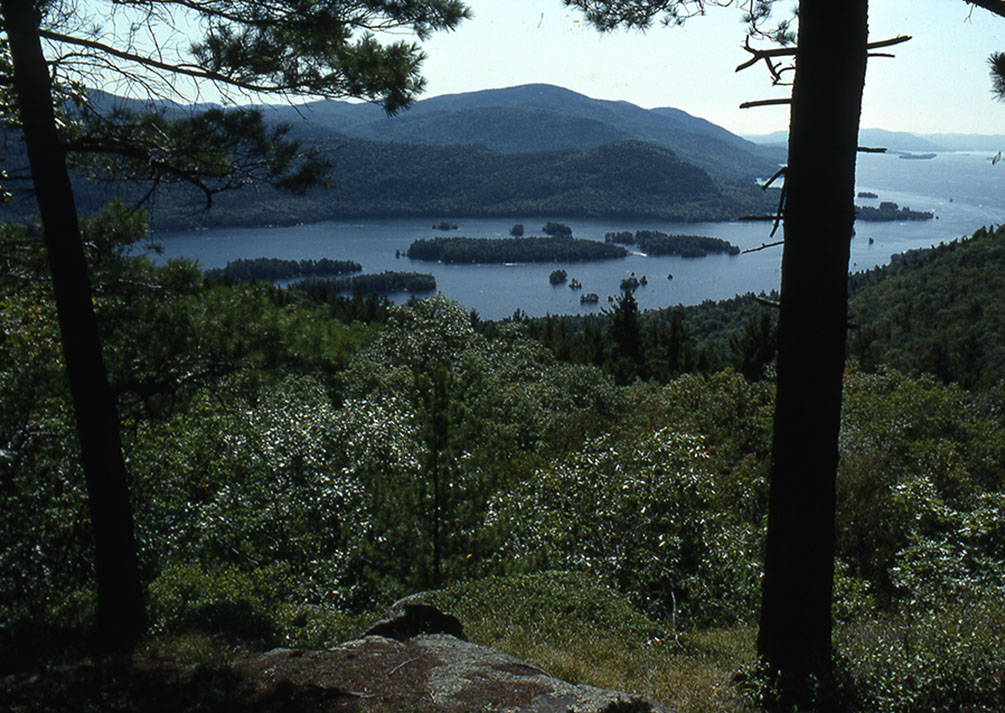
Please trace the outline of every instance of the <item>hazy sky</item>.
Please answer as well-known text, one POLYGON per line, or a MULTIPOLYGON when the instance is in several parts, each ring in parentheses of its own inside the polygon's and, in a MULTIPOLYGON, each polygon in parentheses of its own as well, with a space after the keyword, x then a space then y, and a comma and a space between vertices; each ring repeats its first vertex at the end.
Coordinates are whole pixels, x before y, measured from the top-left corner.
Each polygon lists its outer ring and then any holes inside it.
MULTIPOLYGON (((453 33, 435 35, 424 44, 429 57, 425 65, 427 96, 538 82, 556 84, 596 98, 629 101, 644 107, 673 106, 739 133, 764 133, 787 127, 788 107, 738 109, 742 101, 785 96, 787 88, 772 88, 763 64, 735 74, 734 68, 748 57, 742 48, 744 29, 738 8, 709 8, 707 16, 690 19, 682 28, 655 27, 644 34, 624 30, 601 35, 583 21, 579 12, 565 8, 561 0, 468 0, 475 16, 453 33)), ((994 51, 1005 51, 1005 20, 956 0, 871 0, 870 39, 877 40, 907 33, 915 39, 894 49, 896 59, 870 59, 861 126, 927 133, 954 132, 1005 134, 1005 105, 992 99, 986 58, 994 51)), ((791 10, 795 3, 779 2, 779 6, 791 10)))

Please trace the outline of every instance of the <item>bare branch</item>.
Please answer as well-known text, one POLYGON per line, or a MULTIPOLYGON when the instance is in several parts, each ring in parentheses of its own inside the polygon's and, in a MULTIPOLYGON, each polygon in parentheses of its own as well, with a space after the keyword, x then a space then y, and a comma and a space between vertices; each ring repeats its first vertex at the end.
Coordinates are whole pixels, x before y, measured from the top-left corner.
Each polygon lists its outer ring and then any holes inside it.
MULTIPOLYGON (((786 47, 766 49, 751 48, 748 37, 743 48, 752 55, 750 59, 736 67, 735 71, 739 72, 752 66, 762 59, 768 61, 769 67, 773 66, 770 62, 770 58, 781 57, 795 57, 798 49, 794 47, 786 47)), ((866 48, 869 51, 897 45, 909 41, 912 36, 901 35, 893 38, 867 43, 866 48)), ((981 0, 988 2, 995 2, 1005 8, 1005 0, 981 0)), ((886 54, 877 54, 869 56, 893 56, 886 54)), ((975 0, 965 0, 971 2, 975 0)))
POLYGON ((774 247, 780 246, 784 244, 784 240, 769 243, 765 243, 758 247, 745 250, 740 254, 745 254, 752 253, 767 249, 774 247))
POLYGON ((887 153, 887 148, 883 147, 872 147, 858 146, 856 150, 861 153, 887 153))
POLYGON ((219 83, 254 92, 268 93, 285 92, 298 92, 301 88, 296 85, 274 85, 270 86, 254 84, 203 69, 194 65, 168 63, 122 50, 94 40, 64 35, 50 30, 39 29, 39 35, 47 40, 84 47, 106 53, 112 56, 144 66, 163 71, 219 83))
POLYGON ((905 35, 901 35, 890 39, 867 43, 866 48, 868 50, 872 50, 901 44, 911 40, 913 36, 905 35))
POLYGON ((762 106, 783 105, 791 104, 791 98, 781 98, 779 99, 773 99, 759 100, 741 103, 738 108, 744 109, 758 107, 762 106))
POLYGON ((783 166, 774 174, 761 186, 762 190, 766 190, 768 188, 780 177, 784 176, 787 170, 787 166, 783 166))
POLYGON ((1005 17, 1005 0, 963 0, 966 2, 977 7, 979 7, 1002 17, 1005 17))

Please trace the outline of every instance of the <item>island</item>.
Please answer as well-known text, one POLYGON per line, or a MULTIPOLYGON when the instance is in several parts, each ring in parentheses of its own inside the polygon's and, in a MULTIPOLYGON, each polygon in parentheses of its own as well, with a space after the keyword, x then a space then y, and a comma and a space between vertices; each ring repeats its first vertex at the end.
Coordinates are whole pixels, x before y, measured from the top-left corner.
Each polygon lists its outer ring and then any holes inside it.
POLYGON ((684 257, 704 257, 711 253, 725 253, 731 255, 739 254, 740 248, 722 239, 701 236, 681 235, 672 235, 653 230, 638 230, 634 234, 629 231, 608 232, 605 236, 605 242, 626 245, 634 245, 648 255, 678 255, 684 257))
POLYGON ((558 222, 548 221, 542 228, 542 232, 550 236, 559 236, 572 237, 572 229, 567 225, 558 222))
POLYGON ((895 202, 885 201, 880 203, 879 207, 855 206, 857 220, 880 222, 891 221, 921 221, 933 219, 933 213, 929 211, 914 211, 907 207, 901 207, 895 202))
POLYGON ((589 240, 566 237, 489 238, 481 239, 462 237, 438 237, 429 239, 420 239, 413 242, 406 253, 410 259, 448 263, 467 263, 574 262, 581 262, 626 257, 629 251, 620 246, 589 240))
POLYGON ((868 191, 860 191, 856 194, 858 198, 867 199, 876 199, 879 197, 876 193, 868 191))
POLYGON ((403 292, 416 293, 434 292, 437 288, 434 275, 421 273, 385 271, 381 273, 368 274, 332 279, 323 279, 315 278, 298 281, 289 285, 289 289, 304 291, 314 296, 323 297, 334 294, 357 293, 364 295, 375 293, 384 295, 403 292))
POLYGON ((253 280, 270 281, 312 276, 336 276, 362 271, 362 266, 357 262, 345 260, 320 259, 292 260, 262 257, 253 259, 239 259, 228 261, 225 267, 206 270, 207 277, 217 280, 227 278, 240 282, 249 282, 253 280))

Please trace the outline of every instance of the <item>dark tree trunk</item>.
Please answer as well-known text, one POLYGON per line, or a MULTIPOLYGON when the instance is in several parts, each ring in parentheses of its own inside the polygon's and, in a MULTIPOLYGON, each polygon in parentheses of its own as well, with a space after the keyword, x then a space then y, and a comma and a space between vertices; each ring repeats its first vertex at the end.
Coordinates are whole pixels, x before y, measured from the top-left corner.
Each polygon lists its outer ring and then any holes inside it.
POLYGON ((38 35, 39 18, 31 0, 0 0, 5 28, 13 60, 13 80, 43 229, 54 290, 64 355, 76 419, 91 512, 98 599, 97 622, 98 645, 106 649, 129 648, 144 630, 145 614, 118 419, 101 352, 100 341, 92 303, 90 286, 64 151, 56 131, 49 74, 38 35))
POLYGON ((798 53, 789 132, 789 157, 786 175, 787 199, 784 211, 785 232, 778 345, 778 372, 765 569, 758 649, 773 674, 779 695, 770 705, 779 710, 812 709, 814 681, 823 688, 815 708, 827 709, 831 682, 831 604, 833 581, 835 485, 847 321, 847 275, 854 216, 853 202, 857 137, 866 64, 867 0, 801 0, 799 7, 798 53))

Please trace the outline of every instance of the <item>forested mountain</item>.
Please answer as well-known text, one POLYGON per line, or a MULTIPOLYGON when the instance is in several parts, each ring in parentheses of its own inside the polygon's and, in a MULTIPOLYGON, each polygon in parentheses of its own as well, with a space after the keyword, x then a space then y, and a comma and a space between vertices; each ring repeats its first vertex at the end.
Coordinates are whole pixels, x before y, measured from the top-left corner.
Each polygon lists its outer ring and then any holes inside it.
POLYGON ((306 119, 310 126, 335 131, 349 137, 398 142, 440 145, 479 144, 496 151, 508 153, 527 153, 572 148, 589 149, 620 139, 641 139, 670 149, 687 162, 695 164, 715 176, 736 179, 770 175, 784 158, 779 152, 749 142, 716 125, 673 108, 647 110, 627 102, 598 100, 552 85, 534 84, 441 96, 419 101, 410 110, 389 118, 377 106, 328 101, 309 104, 302 108, 269 107, 269 115, 296 125, 306 119))
POLYGON ((946 382, 955 382, 965 387, 989 387, 1005 377, 1005 227, 994 230, 981 229, 969 238, 957 240, 926 250, 916 250, 896 257, 891 264, 851 277, 850 315, 857 328, 849 335, 850 351, 869 369, 883 363, 910 374, 929 373, 946 382))
MULTIPOLYGON (((774 197, 759 190, 753 183, 738 183, 714 179, 706 171, 683 161, 669 149, 641 141, 620 141, 585 150, 570 149, 528 154, 503 154, 481 146, 440 146, 355 140, 345 143, 333 136, 321 136, 317 144, 331 150, 335 162, 329 190, 315 190, 305 196, 289 195, 267 187, 249 188, 216 196, 211 212, 200 212, 205 196, 193 189, 181 187, 161 190, 152 208, 154 229, 231 225, 270 225, 312 222, 349 216, 486 216, 537 215, 650 217, 671 220, 727 220, 740 215, 771 211, 774 197)), ((86 214, 99 210, 112 194, 123 195, 128 201, 140 195, 121 183, 111 187, 77 176, 78 203, 86 214)), ((18 199, 2 209, 6 218, 22 217, 35 211, 31 200, 18 199)))
MULTIPOLYGON (((848 342, 849 357, 865 372, 893 368, 914 378, 925 374, 970 389, 987 389, 1005 380, 1005 227, 990 231, 983 228, 971 236, 930 248, 893 256, 892 263, 849 276, 851 329, 848 342)), ((554 316, 522 320, 531 334, 545 343, 562 359, 599 366, 624 383, 636 378, 663 380, 685 371, 714 371, 730 366, 750 378, 761 377, 774 358, 774 310, 768 305, 778 297, 746 294, 728 300, 640 312, 633 300, 621 300, 599 315, 554 316), (624 335, 624 324, 632 325, 629 336, 624 335), (631 358, 626 364, 626 346, 631 358)))
MULTIPOLYGON (((513 647, 512 630, 526 638, 535 667, 568 660, 577 676, 610 675, 600 683, 641 691, 684 713, 736 709, 756 663, 751 623, 758 605, 774 394, 772 310, 750 296, 694 308, 639 314, 632 296, 578 324, 559 318, 488 323, 440 296, 395 307, 374 297, 341 297, 318 281, 297 289, 209 278, 189 260, 157 266, 128 248, 144 237, 142 222, 120 213, 84 223, 97 312, 121 418, 150 614, 149 661, 173 650, 182 662, 229 662, 237 649, 326 648, 359 634, 358 623, 410 592, 436 590, 477 637, 513 647), (598 591, 619 609, 597 609, 598 591)), ((956 334, 982 343, 978 367, 1001 370, 1004 230, 899 258, 892 266, 852 278, 854 323, 883 352, 851 364, 845 376, 837 497, 835 620, 848 713, 955 710, 966 700, 977 710, 1002 710, 1003 621, 1003 381, 963 389, 916 374, 919 337, 955 350, 956 334), (904 372, 886 366, 905 356, 904 372)), ((63 661, 93 607, 94 571, 85 491, 58 342, 58 327, 37 233, 9 225, 0 232, 0 298, 6 322, 0 361, 0 467, 7 507, 0 509, 0 691, 16 690, 18 709, 40 710, 36 669, 52 683, 52 710, 75 710, 78 693, 49 662, 63 661)), ((102 681, 92 709, 107 710, 109 685, 102 681)), ((198 709, 219 709, 211 691, 198 709)))
MULTIPOLYGON (((754 189, 753 180, 773 173, 782 157, 777 151, 755 145, 712 124, 672 108, 647 110, 625 102, 598 101, 549 84, 525 86, 430 98, 391 118, 375 106, 328 100, 300 106, 262 106, 267 121, 288 124, 292 138, 325 151, 334 163, 331 189, 296 198, 267 188, 247 189, 216 197, 212 214, 198 212, 205 199, 198 191, 172 187, 160 191, 152 211, 156 229, 220 225, 252 225, 309 222, 339 217, 389 215, 512 215, 625 216, 680 220, 719 220, 770 211, 775 199, 754 189)), ((109 187, 78 175, 74 185, 84 213, 98 212, 109 197, 109 187)), ((89 105, 100 112, 117 105, 136 112, 144 108, 139 102, 94 92, 89 105)), ((24 163, 19 140, 7 140, 2 150, 6 165, 14 172, 24 163)), ((23 217, 35 211, 30 199, 2 208, 5 217, 23 217)), ((192 110, 163 100, 156 107, 169 115, 192 110)), ((129 201, 140 197, 118 181, 113 190, 129 201)))

